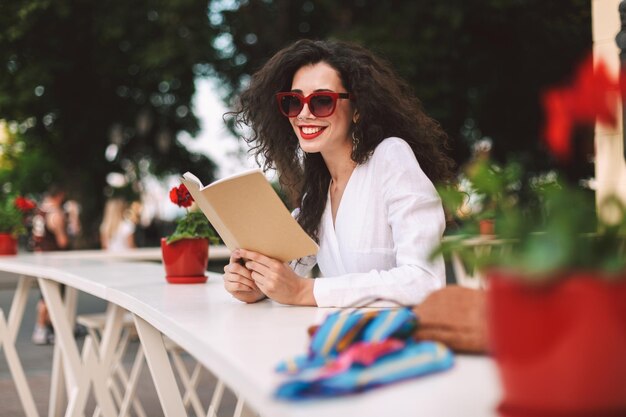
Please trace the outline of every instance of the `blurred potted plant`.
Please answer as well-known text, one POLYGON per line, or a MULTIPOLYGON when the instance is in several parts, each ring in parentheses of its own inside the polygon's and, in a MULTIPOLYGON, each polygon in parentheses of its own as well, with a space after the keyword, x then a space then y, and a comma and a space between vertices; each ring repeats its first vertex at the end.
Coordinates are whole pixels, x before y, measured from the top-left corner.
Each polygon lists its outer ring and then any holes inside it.
POLYGON ((22 196, 12 194, 4 196, 0 203, 0 255, 12 255, 17 254, 17 240, 18 236, 26 233, 25 219, 28 214, 35 210, 36 204, 31 200, 22 196))
MULTIPOLYGON (((477 237, 466 229, 441 245, 437 252, 456 253, 483 270, 487 277, 488 325, 491 351, 497 363, 505 395, 499 409, 501 416, 589 416, 626 415, 626 207, 617 197, 608 198, 600 204, 613 214, 610 219, 597 217, 594 192, 567 184, 554 173, 528 183, 531 194, 495 214, 495 238, 504 243, 501 250, 477 251, 463 247, 467 241, 477 237)), ((544 98, 548 112, 547 146, 562 161, 570 155, 570 131, 578 124, 594 123, 597 118, 616 121, 615 110, 606 106, 619 88, 617 81, 612 83, 601 65, 594 69, 590 61, 579 72, 573 86, 548 92, 544 98)), ((458 209, 458 198, 455 205, 448 206, 448 210, 458 209)))
POLYGON ((458 182, 458 186, 448 185, 438 187, 438 191, 445 206, 454 220, 458 223, 460 228, 459 233, 466 234, 494 235, 495 231, 495 219, 501 213, 506 211, 517 203, 522 179, 522 166, 517 163, 511 163, 502 166, 490 160, 487 154, 476 158, 466 167, 458 182))
POLYGON ((185 215, 178 219, 175 231, 168 237, 161 238, 161 246, 164 266, 166 271, 166 280, 171 283, 204 283, 207 279, 205 272, 208 264, 209 248, 209 243, 218 244, 219 239, 204 214, 198 210, 190 210, 194 200, 183 183, 178 187, 171 188, 169 196, 172 202, 187 211, 185 215))

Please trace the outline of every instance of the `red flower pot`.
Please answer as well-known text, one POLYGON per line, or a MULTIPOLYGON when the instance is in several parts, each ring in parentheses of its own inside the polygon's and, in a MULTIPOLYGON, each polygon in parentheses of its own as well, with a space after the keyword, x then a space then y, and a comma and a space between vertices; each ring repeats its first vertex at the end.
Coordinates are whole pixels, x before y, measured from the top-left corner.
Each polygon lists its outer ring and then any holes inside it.
POLYGON ((185 239, 169 244, 166 243, 166 238, 161 239, 162 258, 166 273, 166 280, 170 283, 203 283, 207 281, 207 277, 205 273, 208 263, 208 248, 209 244, 208 239, 185 239))
POLYGON ((525 283, 505 272, 493 272, 489 274, 488 299, 488 325, 491 348, 499 369, 504 395, 499 411, 502 416, 595 416, 626 416, 626 275, 610 283, 591 273, 574 273, 549 285, 533 285, 525 283))
POLYGON ((17 240, 12 234, 6 233, 0 233, 0 255, 13 255, 17 254, 17 240))
POLYGON ((480 235, 493 235, 495 232, 495 221, 492 219, 483 219, 479 221, 479 231, 480 235))

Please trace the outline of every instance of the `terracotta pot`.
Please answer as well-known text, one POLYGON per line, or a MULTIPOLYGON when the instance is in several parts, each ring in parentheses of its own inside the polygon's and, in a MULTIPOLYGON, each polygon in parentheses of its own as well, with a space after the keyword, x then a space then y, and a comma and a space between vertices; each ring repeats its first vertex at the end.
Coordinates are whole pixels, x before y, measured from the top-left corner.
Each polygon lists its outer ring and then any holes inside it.
POLYGON ((495 221, 492 219, 483 219, 479 221, 479 231, 480 235, 493 235, 495 232, 495 221))
POLYGON ((17 240, 12 234, 6 233, 0 233, 0 255, 13 255, 17 254, 17 240))
POLYGON ((509 273, 490 272, 488 283, 488 327, 491 350, 498 366, 505 396, 499 408, 500 416, 626 416, 626 275, 613 282, 606 281, 592 273, 574 272, 552 284, 543 286, 524 283, 509 273))
POLYGON ((209 244, 208 239, 185 239, 169 244, 166 243, 166 238, 161 239, 162 258, 166 273, 166 280, 170 283, 203 283, 207 281, 206 270, 208 263, 208 248, 209 244))

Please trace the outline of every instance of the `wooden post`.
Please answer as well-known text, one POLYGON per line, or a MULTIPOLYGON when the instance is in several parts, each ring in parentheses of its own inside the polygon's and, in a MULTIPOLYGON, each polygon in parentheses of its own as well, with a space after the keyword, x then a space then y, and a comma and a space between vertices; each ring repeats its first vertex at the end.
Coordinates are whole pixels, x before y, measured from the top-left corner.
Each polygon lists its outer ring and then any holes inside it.
MULTIPOLYGON (((617 126, 611 127, 598 122, 595 128, 595 143, 596 149, 595 174, 597 183, 596 194, 596 202, 599 216, 605 220, 610 222, 615 219, 615 212, 603 204, 608 196, 615 195, 626 205, 626 163, 624 155, 623 121, 620 117, 617 126)), ((592 0, 592 23, 593 51, 595 60, 602 59, 607 65, 610 72, 617 78, 620 70, 620 51, 615 41, 621 42, 621 35, 620 6, 620 0, 592 0)), ((618 114, 622 114, 621 105, 618 114)))

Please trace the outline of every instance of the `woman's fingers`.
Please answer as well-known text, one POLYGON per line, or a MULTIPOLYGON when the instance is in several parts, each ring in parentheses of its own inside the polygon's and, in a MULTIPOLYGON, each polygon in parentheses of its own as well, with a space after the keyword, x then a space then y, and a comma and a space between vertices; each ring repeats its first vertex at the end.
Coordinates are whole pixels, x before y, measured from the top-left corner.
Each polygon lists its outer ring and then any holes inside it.
POLYGON ((251 272, 251 278, 254 279, 254 273, 260 274, 260 275, 264 276, 268 276, 271 272, 272 270, 263 264, 259 263, 255 261, 248 260, 245 264, 245 268, 251 272))
POLYGON ((261 254, 257 252, 242 249, 238 249, 236 252, 238 253, 240 257, 246 260, 246 262, 252 261, 267 268, 271 268, 277 261, 273 259, 261 254))
POLYGON ((251 272, 249 269, 242 265, 238 263, 230 263, 224 267, 224 272, 227 274, 232 274, 239 275, 245 278, 251 279, 250 276, 251 272))
POLYGON ((252 271, 244 266, 244 258, 239 250, 235 250, 231 255, 229 264, 224 267, 224 275, 223 277, 225 289, 236 298, 241 301, 248 303, 253 303, 265 298, 265 294, 261 291, 255 282, 252 277, 252 271))
POLYGON ((239 263, 241 259, 235 250, 231 255, 229 264, 224 267, 224 283, 226 290, 230 292, 243 291, 253 291, 258 290, 256 285, 251 277, 251 271, 249 270, 239 263))
MULTIPOLYGON (((255 282, 251 277, 251 273, 243 267, 236 265, 238 266, 246 271, 246 272, 242 274, 238 273, 230 272, 226 272, 224 275, 224 281, 226 286, 226 283, 241 284, 253 290, 257 288, 255 282)), ((231 289, 228 286, 227 289, 231 289)))
POLYGON ((227 291, 232 293, 235 292, 251 292, 255 290, 252 286, 249 285, 242 282, 230 281, 225 281, 225 287, 227 291))
POLYGON ((264 294, 259 291, 236 291, 231 294, 239 300, 248 303, 254 303, 266 298, 264 294))

